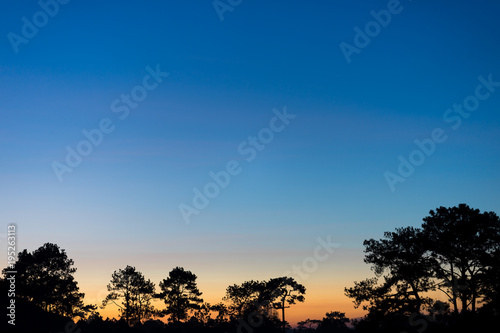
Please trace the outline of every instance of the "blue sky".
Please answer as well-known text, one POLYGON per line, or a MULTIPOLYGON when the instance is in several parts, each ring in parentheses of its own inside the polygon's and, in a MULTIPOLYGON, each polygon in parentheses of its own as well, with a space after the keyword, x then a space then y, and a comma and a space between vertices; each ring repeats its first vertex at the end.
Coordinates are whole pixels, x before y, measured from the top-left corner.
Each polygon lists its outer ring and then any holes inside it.
MULTIPOLYGON (((0 114, 0 217, 4 224, 18 223, 20 247, 32 250, 49 241, 62 245, 76 262, 79 272, 97 270, 95 285, 87 285, 88 293, 109 281, 110 272, 127 264, 143 266, 146 276, 160 263, 163 276, 175 265, 186 265, 201 277, 216 269, 225 277, 221 284, 239 283, 241 279, 276 276, 291 262, 299 262, 314 249, 316 238, 330 233, 353 262, 340 265, 342 258, 332 258, 330 264, 348 272, 345 284, 368 277, 357 273, 362 264, 362 241, 401 226, 419 225, 430 209, 464 203, 481 210, 500 212, 499 190, 500 88, 490 94, 456 131, 443 118, 445 111, 474 93, 480 76, 500 82, 499 22, 500 4, 490 1, 466 2, 400 1, 400 13, 391 15, 391 22, 347 63, 338 44, 354 44, 355 31, 374 19, 369 12, 387 9, 388 1, 243 1, 220 20, 211 1, 72 1, 62 6, 16 54, 7 35, 12 32, 22 36, 23 16, 31 20, 42 8, 34 1, 5 2, 1 4, 0 19, 0 114), (243 170, 187 226, 178 209, 181 203, 191 204, 194 188, 202 188, 210 179, 209 172, 223 170, 229 160, 238 160, 243 170), (435 128, 442 128, 448 138, 392 193, 383 175, 386 171, 397 172, 399 154, 406 158, 416 147, 414 140, 428 139, 435 128), (67 146, 75 148, 84 137, 81 131, 97 128, 102 118, 109 118, 116 128, 60 183, 51 165, 53 161, 64 162, 67 146), (110 103, 143 82, 149 66, 170 73, 123 121, 111 110, 110 103), (238 151, 238 144, 259 133, 283 106, 296 117, 249 163, 238 151), (234 274, 236 262, 246 275, 234 274)), ((317 279, 327 281, 332 276, 318 272, 317 279)))

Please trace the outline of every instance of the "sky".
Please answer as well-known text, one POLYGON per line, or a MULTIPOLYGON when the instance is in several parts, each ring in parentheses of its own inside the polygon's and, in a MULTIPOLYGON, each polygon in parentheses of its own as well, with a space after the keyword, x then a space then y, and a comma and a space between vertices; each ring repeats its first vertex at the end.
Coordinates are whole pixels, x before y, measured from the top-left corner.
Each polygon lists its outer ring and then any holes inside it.
MULTIPOLYGON (((157 284, 177 265, 195 273, 205 301, 218 304, 229 285, 287 275, 294 277, 306 287, 306 302, 287 309, 287 318, 292 324, 307 318, 321 319, 327 311, 341 311, 351 318, 363 315, 344 294, 344 288, 374 275, 363 261, 363 239, 382 238, 383 232, 406 226, 419 226, 431 209, 465 203, 474 208, 500 213, 500 62, 500 3, 492 1, 307 1, 112 1, 45 0, 38 1, 2 1, 0 7, 0 215, 4 243, 8 224, 17 224, 17 248, 32 251, 47 242, 56 243, 75 261, 76 278, 87 303, 101 303, 113 271, 132 265, 157 284)), ((113 317, 118 310, 110 305, 100 313, 113 317)))

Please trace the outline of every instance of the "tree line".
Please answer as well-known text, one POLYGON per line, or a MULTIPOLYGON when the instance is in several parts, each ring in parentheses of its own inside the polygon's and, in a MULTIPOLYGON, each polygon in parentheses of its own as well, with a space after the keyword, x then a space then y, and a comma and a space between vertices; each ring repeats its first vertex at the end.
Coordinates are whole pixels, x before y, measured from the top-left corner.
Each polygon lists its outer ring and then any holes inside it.
MULTIPOLYGON (((421 227, 407 226, 385 233, 380 240, 370 239, 364 241, 365 263, 371 265, 374 275, 345 288, 345 294, 352 299, 355 307, 360 307, 368 313, 362 318, 351 320, 338 310, 329 312, 321 319, 305 319, 294 329, 299 332, 441 332, 476 329, 500 323, 500 219, 494 212, 481 212, 464 204, 449 208, 439 207, 424 218, 421 227)), ((285 310, 294 304, 305 301, 306 288, 291 277, 278 277, 263 281, 250 280, 227 287, 225 295, 217 305, 204 302, 202 292, 197 288, 197 275, 181 267, 174 267, 157 286, 134 267, 130 266, 114 271, 107 287, 108 293, 101 304, 84 304, 84 298, 74 277, 74 262, 55 244, 47 243, 33 252, 21 251, 14 268, 4 269, 0 284, 4 291, 9 289, 8 271, 16 271, 15 282, 16 306, 18 317, 15 328, 2 321, 2 329, 14 331, 38 331, 76 333, 85 332, 281 332, 292 329, 286 320, 285 310), (119 311, 119 319, 102 318, 98 310, 108 306, 117 306, 119 311), (162 300, 165 306, 159 309, 153 305, 153 300, 162 300)))

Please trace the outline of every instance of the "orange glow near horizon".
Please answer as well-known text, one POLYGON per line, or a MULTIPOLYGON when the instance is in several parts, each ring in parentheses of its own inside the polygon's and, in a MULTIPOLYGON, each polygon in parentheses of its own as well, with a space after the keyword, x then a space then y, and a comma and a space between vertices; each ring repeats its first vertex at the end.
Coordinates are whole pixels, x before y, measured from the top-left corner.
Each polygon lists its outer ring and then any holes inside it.
MULTIPOLYGON (((78 269, 75 277, 79 284, 81 291, 85 293, 85 303, 101 305, 102 301, 108 293, 106 286, 110 281, 113 271, 123 268, 128 264, 134 266, 158 287, 159 282, 166 278, 170 270, 178 264, 174 261, 182 259, 185 269, 193 272, 198 276, 197 283, 203 299, 212 305, 221 302, 229 285, 238 284, 250 280, 266 280, 270 278, 286 275, 292 265, 300 264, 301 260, 294 259, 272 266, 263 263, 258 271, 248 265, 233 266, 230 264, 218 266, 209 264, 209 260, 199 259, 195 260, 189 257, 171 258, 158 254, 149 256, 147 262, 143 258, 136 258, 128 256, 118 256, 111 267, 104 261, 91 259, 90 256, 78 261, 78 269), (156 262, 163 262, 159 266, 156 262), (232 270, 228 275, 228 268, 232 270)), ((337 248, 329 259, 319 263, 316 269, 301 280, 299 275, 294 278, 306 287, 305 302, 293 305, 285 310, 285 319, 294 327, 298 322, 308 319, 322 319, 327 312, 336 311, 344 312, 348 318, 352 319, 361 317, 366 313, 361 309, 355 309, 351 299, 347 298, 344 294, 344 288, 352 286, 354 281, 359 281, 372 275, 368 265, 362 264, 362 253, 360 249, 337 248)), ((117 305, 110 303, 104 309, 98 308, 99 313, 104 317, 118 318, 119 314, 117 305)), ((159 309, 165 309, 164 302, 157 300, 154 304, 159 309)), ((308 250, 301 257, 305 258, 311 255, 313 250, 308 250)), ((166 321, 166 317, 161 320, 166 321)))
MULTIPOLYGON (((362 317, 365 312, 360 309, 355 309, 351 299, 347 298, 343 293, 343 288, 340 284, 331 286, 330 290, 324 288, 329 282, 320 283, 320 281, 316 281, 316 283, 308 286, 304 303, 298 303, 293 305, 285 310, 285 319, 294 327, 300 321, 307 319, 322 319, 327 312, 334 311, 344 312, 348 318, 352 319, 362 317)), ((102 317, 119 318, 118 306, 110 302, 104 309, 99 308, 107 293, 106 288, 88 285, 90 286, 80 287, 85 294, 85 302, 99 305, 98 310, 102 317)), ((221 282, 217 286, 212 283, 204 283, 200 280, 199 285, 200 289, 203 293, 202 297, 204 301, 213 305, 221 302, 225 294, 226 285, 221 282), (206 285, 211 285, 214 289, 202 289, 206 285)), ((160 300, 155 300, 153 303, 157 309, 164 309, 166 305, 160 300)), ((168 318, 164 317, 159 319, 166 322, 168 318)), ((281 311, 278 311, 279 318, 281 318, 281 311)))
MULTIPOLYGON (((354 282, 344 275, 342 280, 339 279, 334 282, 326 278, 315 277, 304 283, 307 289, 304 303, 298 303, 293 305, 285 310, 285 318, 292 327, 296 326, 298 322, 308 319, 322 319, 327 312, 336 311, 344 312, 350 320, 365 316, 366 312, 360 308, 355 309, 352 300, 344 295, 344 287, 352 286, 354 282)), ((227 284, 223 281, 211 281, 199 280, 198 285, 203 294, 202 297, 204 301, 213 305, 222 302, 227 284)), ((107 294, 107 289, 100 284, 100 280, 94 276, 94 278, 85 279, 85 283, 80 283, 81 292, 85 292, 85 302, 87 303, 100 305, 107 294)), ((98 308, 99 312, 103 318, 119 318, 118 306, 110 302, 104 309, 98 308)), ((442 301, 446 301, 444 294, 437 292, 432 292, 429 296, 442 301)), ((160 300, 154 300, 153 304, 158 309, 165 309, 165 304, 160 300)), ((157 318, 167 323, 167 317, 157 318)), ((281 319, 281 310, 277 314, 281 319)), ((361 279, 363 279, 370 276, 366 276, 361 279)))
MULTIPOLYGON (((298 322, 308 319, 322 319, 325 315, 326 312, 335 311, 345 312, 347 317, 351 319, 362 317, 365 313, 364 311, 354 308, 351 301, 347 299, 339 301, 326 301, 319 299, 315 299, 311 300, 307 300, 303 303, 295 304, 285 310, 285 318, 292 327, 296 326, 298 322)), ((119 314, 118 307, 111 303, 104 309, 97 309, 103 318, 109 317, 119 319, 119 314)), ((165 306, 163 302, 159 300, 155 300, 153 303, 156 308, 163 309, 165 306)), ((221 300, 215 299, 212 301, 207 299, 205 300, 211 304, 217 303, 221 300)), ((157 319, 167 322, 167 317, 157 319)), ((281 319, 281 309, 278 313, 279 318, 281 319)), ((213 314, 212 317, 216 317, 213 314)))
MULTIPOLYGON (((221 302, 229 285, 238 284, 250 280, 266 280, 272 277, 287 275, 293 265, 301 264, 302 258, 310 257, 313 250, 307 250, 289 261, 276 259, 273 266, 266 263, 260 263, 258 270, 251 265, 240 260, 226 263, 215 263, 208 257, 182 255, 176 256, 158 253, 136 256, 117 255, 112 267, 105 260, 95 259, 93 255, 88 255, 78 261, 78 268, 75 277, 79 284, 81 291, 85 293, 85 303, 100 305, 108 293, 106 286, 109 282, 113 271, 123 268, 128 264, 134 266, 158 287, 159 282, 166 278, 170 270, 178 265, 196 274, 198 287, 202 294, 204 301, 213 305, 221 302)), ((306 287, 305 302, 293 305, 285 310, 285 318, 293 328, 300 321, 308 319, 322 319, 327 312, 336 311, 345 313, 347 318, 352 319, 362 317, 367 313, 360 308, 355 309, 352 300, 344 295, 344 288, 353 286, 355 281, 359 281, 373 276, 370 266, 363 263, 363 249, 344 247, 337 248, 328 259, 318 264, 317 268, 301 280, 299 276, 294 276, 297 281, 306 287)), ((103 317, 118 318, 119 314, 117 305, 110 303, 104 308, 97 309, 103 317)), ((157 309, 165 309, 163 301, 155 300, 154 304, 157 309)), ((441 295, 437 295, 436 299, 444 300, 441 295)), ((166 316, 162 321, 167 321, 166 316)))

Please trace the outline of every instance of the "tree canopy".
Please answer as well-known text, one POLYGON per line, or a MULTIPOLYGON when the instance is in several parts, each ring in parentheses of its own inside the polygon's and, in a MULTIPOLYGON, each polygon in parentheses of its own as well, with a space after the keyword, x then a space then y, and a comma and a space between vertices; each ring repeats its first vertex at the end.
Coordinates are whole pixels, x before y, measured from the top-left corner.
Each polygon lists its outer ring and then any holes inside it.
POLYGON ((285 308, 297 302, 304 302, 305 298, 305 287, 297 282, 291 277, 280 277, 278 278, 272 278, 267 281, 256 281, 252 280, 243 282, 241 285, 233 285, 228 287, 224 299, 230 302, 229 311, 234 319, 247 318, 251 318, 255 314, 263 320, 275 323, 279 321, 275 310, 281 310, 282 313, 281 324, 283 330, 287 325, 285 318, 285 308))
POLYGON ((498 311, 498 295, 500 259, 500 220, 494 212, 481 212, 464 204, 449 208, 441 207, 430 211, 429 216, 424 218, 421 228, 408 227, 398 228, 393 232, 384 232, 384 238, 377 240, 371 239, 365 241, 365 262, 371 265, 376 276, 359 282, 355 282, 353 287, 345 288, 345 294, 352 299, 356 307, 360 306, 369 311, 368 317, 372 319, 386 317, 392 314, 410 317, 421 313, 424 309, 431 313, 436 313, 435 308, 439 307, 441 312, 448 311, 448 304, 430 299, 428 292, 438 290, 444 293, 452 306, 455 314, 475 313, 479 302, 484 303, 484 308, 493 311, 498 311))
POLYGON ((163 299, 167 307, 163 314, 170 315, 169 320, 176 322, 187 320, 189 311, 200 309, 200 307, 204 300, 199 297, 203 294, 199 290, 196 282, 197 276, 190 271, 186 271, 181 267, 175 267, 169 274, 168 278, 163 280, 159 285, 161 290, 159 297, 163 299))
POLYGON ((427 250, 432 259, 434 274, 439 281, 438 288, 445 293, 452 303, 455 312, 458 312, 458 301, 460 301, 460 308, 464 311, 470 310, 475 311, 478 299, 486 297, 485 290, 491 289, 489 276, 495 269, 496 261, 495 256, 498 252, 500 244, 500 221, 497 215, 491 211, 482 213, 477 209, 473 209, 463 203, 456 207, 447 208, 443 207, 430 211, 430 215, 424 218, 423 232, 427 241, 427 250))
POLYGON ((5 277, 7 271, 16 271, 15 279, 16 287, 16 296, 21 299, 39 307, 45 311, 71 318, 83 316, 96 307, 91 305, 84 305, 83 300, 84 294, 79 291, 78 284, 74 277, 76 270, 73 259, 69 259, 64 249, 60 249, 56 244, 46 243, 44 245, 32 252, 24 250, 18 254, 17 260, 13 268, 4 268, 3 273, 5 277))
POLYGON ((111 302, 118 306, 121 317, 125 320, 127 324, 132 325, 140 323, 155 314, 155 310, 151 303, 155 295, 155 286, 153 282, 145 279, 144 275, 133 267, 127 265, 124 269, 120 269, 112 274, 112 278, 107 287, 109 293, 103 301, 102 308, 111 302), (120 304, 115 302, 121 300, 120 304))
POLYGON ((355 287, 345 289, 347 297, 354 298, 356 307, 365 302, 370 303, 363 308, 373 313, 378 311, 382 315, 389 313, 410 314, 414 312, 420 312, 422 305, 430 304, 430 299, 421 295, 435 288, 432 279, 433 274, 430 268, 431 259, 427 256, 423 235, 420 229, 408 227, 406 228, 397 228, 395 232, 384 232, 384 239, 378 240, 371 239, 364 241, 365 251, 365 263, 371 264, 376 277, 359 282, 355 282, 355 287), (384 277, 381 285, 377 284, 379 277, 384 277))

